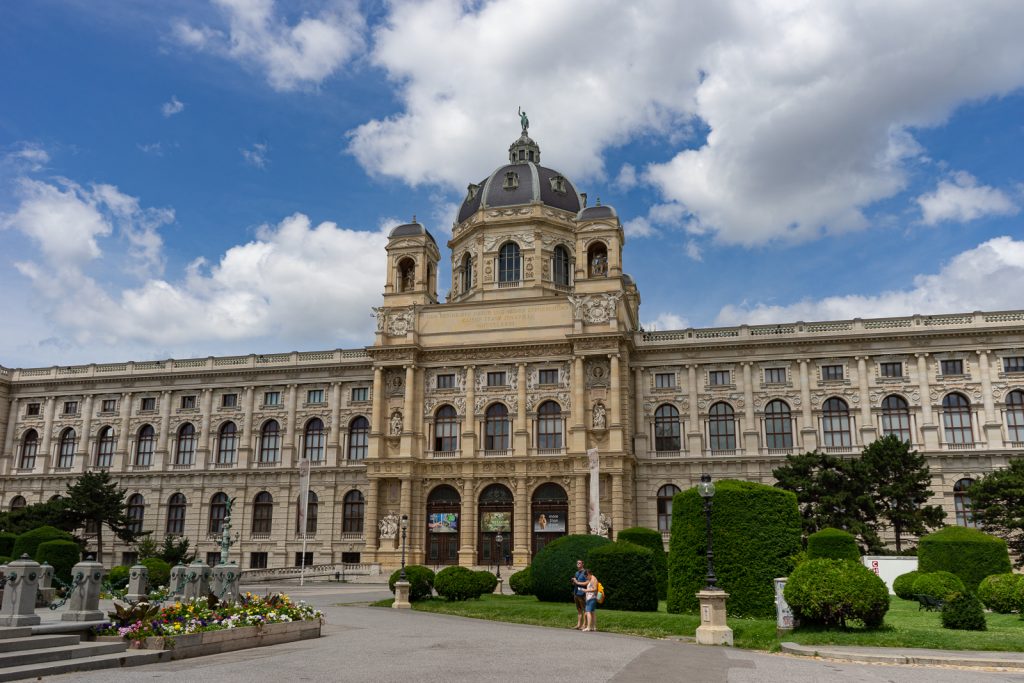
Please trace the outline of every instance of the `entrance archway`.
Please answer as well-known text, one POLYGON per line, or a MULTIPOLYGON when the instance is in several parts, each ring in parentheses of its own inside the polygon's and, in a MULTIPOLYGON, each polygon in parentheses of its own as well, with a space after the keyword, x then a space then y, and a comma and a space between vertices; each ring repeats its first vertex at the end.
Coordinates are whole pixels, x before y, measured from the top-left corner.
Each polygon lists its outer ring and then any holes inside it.
POLYGON ((426 532, 428 565, 458 565, 458 557, 460 530, 461 497, 452 486, 442 485, 433 489, 427 497, 427 528, 426 532))
POLYGON ((534 556, 548 543, 562 536, 566 535, 568 526, 568 498, 564 489, 557 484, 549 482, 538 487, 533 494, 531 505, 531 526, 532 532, 531 551, 534 556))
POLYGON ((500 484, 493 484, 486 487, 481 493, 478 500, 478 510, 480 525, 477 563, 483 565, 487 565, 502 562, 509 564, 506 560, 511 557, 511 551, 513 547, 513 520, 514 502, 513 495, 508 488, 500 484), (500 532, 503 539, 499 548, 496 538, 500 532))

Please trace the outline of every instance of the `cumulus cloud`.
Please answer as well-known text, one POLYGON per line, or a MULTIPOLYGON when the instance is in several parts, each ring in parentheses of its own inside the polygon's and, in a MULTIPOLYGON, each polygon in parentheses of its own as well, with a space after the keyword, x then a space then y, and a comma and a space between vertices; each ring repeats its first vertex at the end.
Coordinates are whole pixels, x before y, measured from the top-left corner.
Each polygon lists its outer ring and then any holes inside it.
POLYGON ((624 232, 627 238, 640 238, 653 236, 659 233, 647 218, 640 216, 635 218, 627 220, 623 225, 624 232))
POLYGON ((989 215, 1013 215, 1019 211, 1019 207, 1003 192, 993 187, 977 184, 977 180, 967 172, 957 172, 948 180, 941 180, 934 192, 922 194, 916 200, 922 211, 922 222, 927 225, 933 225, 945 221, 968 222, 989 215))
POLYGON ((690 327, 689 321, 685 318, 673 313, 667 312, 660 312, 657 317, 642 324, 647 331, 668 330, 675 330, 684 329, 690 327))
POLYGON ((168 118, 177 114, 183 111, 185 107, 185 104, 172 95, 171 100, 163 104, 161 108, 162 113, 165 118, 168 118))
POLYGON ((623 164, 615 181, 615 185, 623 192, 627 192, 638 184, 638 179, 635 167, 630 163, 623 164))
POLYGON ((245 162, 259 169, 264 170, 269 163, 268 154, 269 149, 267 144, 263 143, 255 143, 249 148, 242 148, 240 152, 245 162))
POLYGON ((721 325, 782 323, 798 320, 811 321, 910 315, 914 314, 1017 309, 1021 307, 1020 294, 1024 289, 1024 241, 1003 235, 987 241, 954 257, 936 273, 915 276, 912 288, 884 292, 874 296, 856 295, 836 296, 819 299, 806 299, 789 305, 769 305, 761 303, 725 306, 720 312, 716 322, 721 325))
POLYGON ((274 90, 289 91, 305 86, 315 86, 336 72, 363 48, 364 20, 355 2, 336 2, 327 4, 315 15, 304 15, 291 24, 271 0, 213 0, 224 16, 227 25, 224 30, 204 25, 195 25, 183 20, 174 24, 173 37, 183 46, 224 56, 265 73, 268 82, 274 90))
POLYGON ((5 158, 8 163, 25 170, 34 172, 42 170, 50 161, 50 155, 43 147, 37 144, 25 142, 21 144, 19 148, 9 153, 5 158))

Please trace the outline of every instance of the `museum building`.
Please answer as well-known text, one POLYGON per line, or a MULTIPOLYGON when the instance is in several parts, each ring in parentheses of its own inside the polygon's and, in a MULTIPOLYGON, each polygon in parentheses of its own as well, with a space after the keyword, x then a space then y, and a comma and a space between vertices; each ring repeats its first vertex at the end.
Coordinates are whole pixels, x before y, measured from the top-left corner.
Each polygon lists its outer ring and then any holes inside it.
MULTIPOLYGON (((541 164, 541 149, 524 131, 509 149, 509 162, 468 188, 450 238, 452 291, 442 303, 436 293, 441 254, 433 236, 417 222, 393 228, 386 249, 387 273, 372 346, 356 349, 0 370, 0 505, 9 510, 52 498, 85 470, 108 469, 127 491, 128 512, 138 529, 188 537, 204 559, 215 562, 230 499, 236 556, 247 569, 360 562, 394 568, 400 563, 399 516, 408 515, 407 560, 412 564, 486 566, 501 560, 523 567, 544 544, 566 533, 607 533, 642 524, 669 533, 672 494, 693 485, 702 473, 769 483, 787 454, 816 450, 853 456, 877 437, 894 432, 929 457, 936 500, 953 524, 972 525, 964 492, 971 481, 1024 453, 1024 310, 660 331, 640 328, 638 285, 623 270, 624 233, 613 207, 588 203, 569 178, 541 164), (588 527, 589 477, 587 450, 599 453, 599 528, 588 527), (299 462, 310 460, 309 513, 301 525, 299 462)), ((105 554, 116 562, 134 562, 133 550, 105 534, 105 554)))

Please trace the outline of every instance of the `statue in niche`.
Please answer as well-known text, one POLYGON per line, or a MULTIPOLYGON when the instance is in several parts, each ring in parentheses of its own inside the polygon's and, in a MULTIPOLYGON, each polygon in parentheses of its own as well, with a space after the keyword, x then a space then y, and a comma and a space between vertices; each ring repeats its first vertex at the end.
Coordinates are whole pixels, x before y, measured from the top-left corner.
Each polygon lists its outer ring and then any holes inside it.
POLYGON ((599 252, 594 255, 591 266, 591 276, 606 276, 608 268, 607 263, 607 256, 603 253, 599 252))
POLYGON ((592 413, 592 424, 594 429, 605 429, 607 425, 606 422, 606 410, 602 403, 599 402, 594 405, 592 413))
POLYGON ((391 415, 390 424, 390 431, 392 436, 401 436, 403 429, 403 417, 401 411, 396 411, 391 415))
POLYGON ((396 539, 399 525, 399 519, 397 513, 390 512, 381 519, 379 523, 379 537, 382 539, 396 539))

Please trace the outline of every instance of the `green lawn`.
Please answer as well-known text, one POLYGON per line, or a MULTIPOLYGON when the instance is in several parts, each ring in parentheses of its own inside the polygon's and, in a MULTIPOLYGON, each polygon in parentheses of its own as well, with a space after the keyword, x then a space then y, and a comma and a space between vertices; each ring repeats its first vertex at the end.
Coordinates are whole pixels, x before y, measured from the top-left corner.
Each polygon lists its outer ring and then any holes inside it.
MULTIPOLYGON (((803 628, 777 639, 774 620, 729 618, 729 625, 734 629, 735 646, 760 650, 777 650, 782 640, 811 645, 824 644, 860 646, 934 648, 954 650, 995 650, 1024 651, 1024 622, 1019 615, 986 614, 989 630, 984 632, 957 631, 942 629, 939 613, 919 611, 916 604, 893 597, 884 628, 872 631, 854 628, 829 631, 803 628)), ((412 603, 416 610, 498 621, 571 629, 576 624, 576 612, 572 603, 542 603, 531 597, 487 595, 478 600, 455 602, 434 599, 412 603)), ((668 614, 663 600, 657 612, 598 611, 599 630, 657 638, 672 636, 693 636, 700 620, 695 613, 668 614)), ((390 606, 391 599, 374 604, 378 606, 390 606)))

